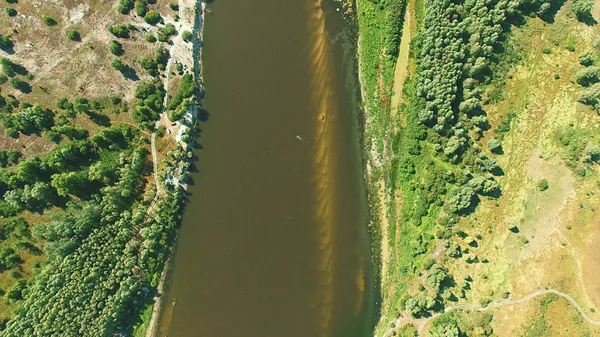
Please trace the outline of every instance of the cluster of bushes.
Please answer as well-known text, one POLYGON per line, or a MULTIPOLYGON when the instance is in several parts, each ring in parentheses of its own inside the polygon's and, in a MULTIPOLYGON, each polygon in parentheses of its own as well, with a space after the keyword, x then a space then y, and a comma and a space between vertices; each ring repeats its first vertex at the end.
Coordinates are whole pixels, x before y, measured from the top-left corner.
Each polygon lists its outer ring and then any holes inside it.
POLYGON ((14 165, 18 163, 22 155, 19 151, 15 150, 0 150, 0 168, 3 168, 8 166, 9 165, 14 165))
POLYGON ((164 88, 163 83, 158 79, 142 83, 136 87, 134 95, 138 100, 136 105, 131 113, 133 119, 144 128, 149 129, 153 129, 153 123, 159 119, 164 96, 164 88))
POLYGON ((51 110, 42 108, 38 105, 22 109, 16 113, 5 115, 2 120, 3 125, 6 127, 6 134, 12 137, 17 137, 19 132, 26 134, 39 133, 43 131, 48 130, 54 125, 54 112, 51 110))
POLYGON ((165 42, 169 41, 170 37, 176 35, 177 31, 174 25, 170 23, 169 23, 162 27, 158 30, 157 38, 159 42, 165 42))
POLYGON ((448 288, 454 284, 452 276, 448 274, 447 269, 437 264, 433 264, 429 270, 425 279, 425 285, 421 284, 419 287, 419 293, 408 297, 404 302, 404 307, 408 313, 415 317, 422 317, 430 314, 431 311, 437 310, 441 307, 444 299, 448 299, 453 295, 448 288))
POLYGON ((114 24, 109 27, 109 32, 115 36, 119 38, 129 38, 130 36, 130 32, 132 27, 129 27, 129 25, 121 24, 114 24))
POLYGON ((176 95, 172 99, 168 106, 169 112, 169 119, 172 121, 177 121, 189 110, 190 104, 189 98, 193 97, 197 93, 198 88, 191 74, 184 74, 181 79, 179 89, 176 95))
POLYGON ((169 58, 169 54, 167 50, 161 46, 154 53, 153 57, 143 57, 139 62, 142 67, 143 68, 148 71, 151 76, 155 77, 159 75, 159 71, 164 71, 168 62, 169 58))
POLYGON ((0 66, 2 67, 2 71, 3 75, 2 82, 6 82, 10 78, 9 82, 12 87, 22 92, 28 93, 31 92, 31 86, 25 81, 17 77, 17 75, 26 76, 29 78, 34 78, 29 73, 26 68, 18 64, 13 62, 10 59, 2 57, 4 58, 0 58, 0 66))

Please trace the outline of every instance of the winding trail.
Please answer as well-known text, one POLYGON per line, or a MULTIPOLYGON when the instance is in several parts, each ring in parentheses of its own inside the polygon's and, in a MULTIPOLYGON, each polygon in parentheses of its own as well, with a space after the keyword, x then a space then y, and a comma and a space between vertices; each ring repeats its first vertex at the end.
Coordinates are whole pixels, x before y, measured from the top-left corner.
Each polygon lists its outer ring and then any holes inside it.
POLYGON ((451 306, 445 308, 443 313, 438 313, 425 319, 418 319, 402 317, 398 318, 394 327, 385 332, 382 337, 392 336, 392 334, 396 328, 408 323, 412 323, 418 327, 418 335, 420 336, 425 328, 432 320, 445 313, 459 309, 470 309, 482 312, 495 308, 511 305, 519 304, 540 296, 548 294, 555 294, 569 301, 577 310, 582 317, 589 323, 593 325, 600 325, 600 320, 595 320, 589 317, 581 305, 573 298, 569 295, 558 290, 547 288, 549 289, 541 289, 517 299, 497 299, 492 301, 486 306, 481 306, 470 303, 462 303, 451 306))

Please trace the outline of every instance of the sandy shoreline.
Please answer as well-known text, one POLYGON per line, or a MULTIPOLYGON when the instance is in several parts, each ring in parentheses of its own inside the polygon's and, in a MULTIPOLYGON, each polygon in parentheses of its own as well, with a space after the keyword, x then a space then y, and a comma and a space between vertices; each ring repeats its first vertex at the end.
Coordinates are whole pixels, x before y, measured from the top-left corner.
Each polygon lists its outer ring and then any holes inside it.
MULTIPOLYGON (((192 48, 186 49, 190 51, 181 57, 191 59, 194 66, 194 76, 197 82, 202 83, 201 70, 202 65, 201 58, 201 53, 203 37, 203 31, 205 16, 205 9, 206 5, 204 1, 188 0, 179 0, 180 13, 184 13, 187 9, 193 11, 194 22, 190 24, 182 23, 179 30, 178 35, 187 30, 191 30, 194 36, 192 48), (200 50, 198 60, 194 59, 194 49, 200 50), (199 19, 200 23, 196 23, 199 19)), ((159 331, 159 321, 164 301, 163 295, 165 283, 170 274, 174 255, 174 250, 166 262, 157 288, 158 295, 154 299, 153 311, 146 333, 146 337, 156 337, 159 331)))

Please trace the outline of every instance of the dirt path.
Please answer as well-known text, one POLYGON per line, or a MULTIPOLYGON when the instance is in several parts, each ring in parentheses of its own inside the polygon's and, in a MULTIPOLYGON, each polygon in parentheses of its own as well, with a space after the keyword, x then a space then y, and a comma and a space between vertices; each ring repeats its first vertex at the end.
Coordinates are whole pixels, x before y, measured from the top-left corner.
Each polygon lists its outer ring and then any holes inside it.
POLYGON ((391 104, 391 111, 394 118, 398 111, 398 106, 402 103, 403 89, 404 84, 408 71, 410 44, 412 35, 411 28, 411 13, 410 9, 413 3, 409 3, 406 8, 405 17, 403 25, 399 53, 394 74, 393 93, 391 104))
MULTIPOLYGON (((554 294, 566 299, 568 301, 574 306, 582 317, 589 323, 595 325, 600 325, 600 320, 595 320, 589 317, 585 311, 576 300, 566 293, 553 289, 541 289, 517 299, 495 299, 486 306, 481 306, 470 303, 462 303, 444 308, 444 313, 459 309, 469 309, 476 310, 481 312, 500 307, 511 305, 516 305, 530 300, 537 297, 548 294, 554 294)), ((385 332, 382 337, 392 336, 395 329, 407 323, 411 323, 418 327, 418 335, 420 336, 427 325, 433 320, 443 313, 438 313, 436 314, 424 319, 419 319, 400 317, 396 322, 396 327, 385 332)))

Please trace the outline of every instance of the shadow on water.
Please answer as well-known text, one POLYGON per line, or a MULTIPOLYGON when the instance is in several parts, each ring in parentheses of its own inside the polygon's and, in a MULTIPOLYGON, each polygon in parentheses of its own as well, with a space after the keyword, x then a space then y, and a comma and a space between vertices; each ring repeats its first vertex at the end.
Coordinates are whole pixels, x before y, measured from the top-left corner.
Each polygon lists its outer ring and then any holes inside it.
MULTIPOLYGON (((346 85, 346 89, 351 99, 351 104, 354 132, 352 132, 359 159, 360 172, 366 172, 366 159, 364 151, 365 117, 365 112, 362 108, 362 97, 359 78, 357 52, 358 54, 358 30, 356 5, 352 2, 352 10, 345 13, 338 12, 335 7, 339 6, 334 2, 323 2, 323 8, 326 14, 326 20, 329 24, 333 23, 334 27, 329 27, 331 44, 341 44, 343 69, 346 85)), ((372 233, 365 231, 364 236, 366 255, 370 260, 371 271, 370 275, 371 295, 367 309, 366 319, 371 320, 368 324, 369 337, 380 319, 382 299, 380 285, 381 284, 380 263, 378 253, 380 249, 372 239, 372 233)), ((370 219, 369 208, 367 200, 367 183, 361 174, 359 178, 368 220, 370 219)))

